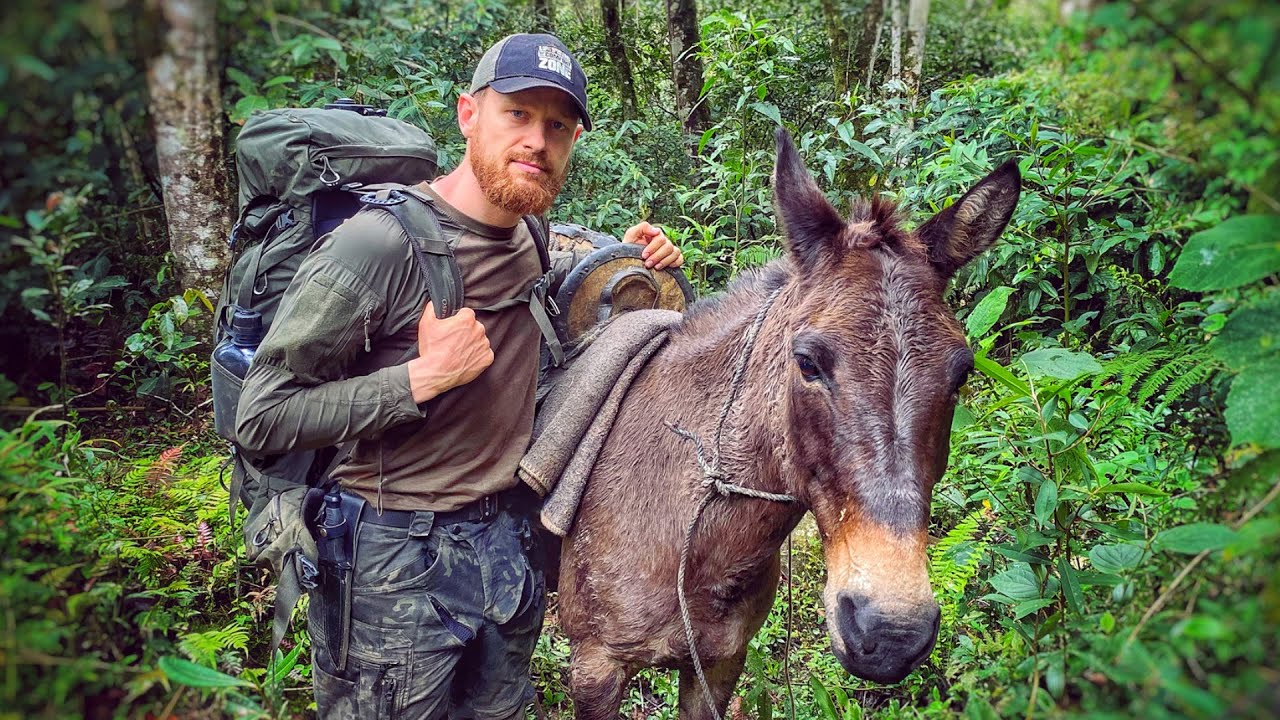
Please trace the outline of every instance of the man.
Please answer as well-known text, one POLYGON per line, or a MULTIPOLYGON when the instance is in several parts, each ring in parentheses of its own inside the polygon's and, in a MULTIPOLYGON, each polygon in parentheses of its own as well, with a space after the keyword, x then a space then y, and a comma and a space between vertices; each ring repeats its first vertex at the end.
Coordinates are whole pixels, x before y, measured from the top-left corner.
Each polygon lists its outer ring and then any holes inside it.
MULTIPOLYGON (((342 504, 359 503, 349 604, 313 590, 309 611, 316 702, 321 717, 520 717, 532 696, 528 665, 543 620, 543 579, 529 525, 535 499, 516 488, 515 470, 531 436, 540 334, 532 315, 522 305, 493 312, 476 310, 516 296, 542 273, 539 255, 521 215, 546 213, 563 184, 572 147, 589 122, 584 71, 562 43, 551 35, 512 35, 487 50, 456 110, 467 153, 454 172, 414 188, 440 218, 462 270, 467 306, 447 319, 437 319, 415 267, 408 239, 388 213, 361 213, 324 239, 299 270, 246 378, 236 430, 249 450, 266 454, 334 445, 358 438, 350 457, 332 473, 343 487, 342 504), (405 364, 398 362, 415 343, 419 356, 405 364)), ((624 241, 645 244, 646 265, 657 268, 680 266, 683 256, 659 229, 643 222, 626 231, 624 241)))

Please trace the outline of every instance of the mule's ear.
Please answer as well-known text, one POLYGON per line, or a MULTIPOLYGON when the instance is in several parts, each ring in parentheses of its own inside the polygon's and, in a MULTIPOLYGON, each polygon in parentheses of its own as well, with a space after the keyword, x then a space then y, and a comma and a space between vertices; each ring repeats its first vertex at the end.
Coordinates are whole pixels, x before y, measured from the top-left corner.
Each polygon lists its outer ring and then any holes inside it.
POLYGON ((781 226, 797 266, 802 268, 813 267, 827 248, 835 248, 837 241, 845 226, 844 220, 828 201, 811 176, 786 130, 780 126, 776 132, 777 158, 773 178, 775 201, 781 226))
POLYGON ((949 278, 960 268, 990 247, 1003 231, 1010 219, 1020 197, 1020 173, 1016 160, 1009 160, 972 188, 959 200, 924 223, 918 230, 919 236, 928 247, 931 262, 943 278, 949 278))

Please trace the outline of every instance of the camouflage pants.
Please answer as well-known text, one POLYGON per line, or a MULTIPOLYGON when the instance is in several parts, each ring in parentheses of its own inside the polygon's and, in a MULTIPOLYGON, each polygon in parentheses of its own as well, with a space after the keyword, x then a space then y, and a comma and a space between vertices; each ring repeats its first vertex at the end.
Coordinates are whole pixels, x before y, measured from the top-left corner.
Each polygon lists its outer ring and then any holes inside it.
MULTIPOLYGON (((529 558, 538 556, 528 520, 503 510, 490 520, 434 526, 432 512, 416 512, 408 529, 361 522, 356 529, 350 643, 346 671, 336 673, 326 652, 313 650, 314 689, 319 718, 474 718, 481 720, 521 718, 534 696, 529 677, 530 661, 542 624, 545 600, 543 570, 529 558)), ((314 648, 324 646, 321 598, 313 595, 309 620, 314 648)))

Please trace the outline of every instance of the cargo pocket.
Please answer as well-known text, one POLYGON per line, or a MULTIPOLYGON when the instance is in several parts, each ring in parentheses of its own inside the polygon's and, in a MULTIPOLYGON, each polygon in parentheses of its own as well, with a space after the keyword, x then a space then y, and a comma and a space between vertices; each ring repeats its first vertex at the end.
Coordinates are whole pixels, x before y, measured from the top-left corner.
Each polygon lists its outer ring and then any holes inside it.
POLYGON ((434 535, 426 538, 410 537, 408 529, 380 527, 363 521, 359 527, 357 539, 357 560, 353 580, 355 594, 378 594, 413 588, 427 588, 433 570, 440 560, 440 540, 434 535))
POLYGON ((528 527, 524 519, 503 514, 485 531, 484 540, 488 557, 486 591, 486 612, 489 619, 496 624, 504 625, 526 610, 533 600, 536 583, 527 548, 531 538, 527 531, 528 527))
POLYGON ((314 652, 313 657, 313 679, 318 718, 362 718, 389 720, 398 717, 402 705, 400 691, 403 685, 401 678, 405 665, 398 663, 372 663, 354 658, 348 658, 348 670, 344 673, 335 672, 322 652, 314 652))

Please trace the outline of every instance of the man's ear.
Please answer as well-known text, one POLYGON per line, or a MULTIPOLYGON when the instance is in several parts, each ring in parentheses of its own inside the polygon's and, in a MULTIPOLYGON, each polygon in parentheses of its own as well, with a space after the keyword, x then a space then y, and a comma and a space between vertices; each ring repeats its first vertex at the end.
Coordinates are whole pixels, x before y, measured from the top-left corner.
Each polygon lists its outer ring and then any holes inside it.
POLYGON ((573 144, 577 142, 584 130, 583 126, 580 121, 576 127, 574 133, 573 140, 573 144))
POLYGON ((461 93, 457 102, 457 115, 459 128, 464 138, 470 139, 478 122, 480 107, 480 99, 468 93, 461 93))
POLYGON ((990 247, 1004 230, 1010 219, 1020 197, 1020 174, 1017 162, 1011 159, 983 179, 952 205, 925 222, 916 232, 928 248, 930 262, 943 278, 949 278, 959 269, 990 247))

